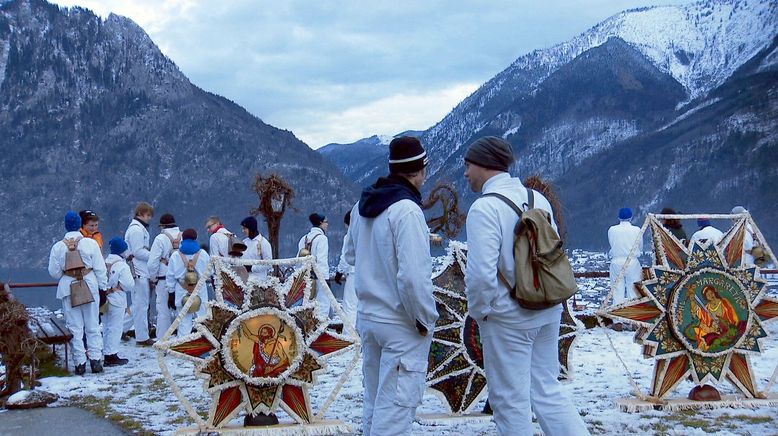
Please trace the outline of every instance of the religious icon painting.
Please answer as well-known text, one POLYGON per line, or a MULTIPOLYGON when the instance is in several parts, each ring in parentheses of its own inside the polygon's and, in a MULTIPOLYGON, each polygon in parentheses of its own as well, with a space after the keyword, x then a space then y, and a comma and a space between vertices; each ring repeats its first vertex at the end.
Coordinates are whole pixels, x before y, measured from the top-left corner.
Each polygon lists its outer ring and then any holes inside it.
POLYGON ((743 239, 756 226, 749 218, 739 218, 719 243, 694 242, 689 246, 682 245, 654 216, 648 215, 648 224, 652 231, 655 253, 655 263, 652 267, 650 277, 638 284, 639 298, 603 309, 599 314, 612 319, 634 324, 637 328, 635 339, 643 348, 645 357, 655 360, 654 375, 649 397, 664 399, 684 380, 690 377, 697 386, 728 381, 747 399, 765 398, 766 394, 758 389, 749 357, 762 352, 760 340, 768 336, 762 324, 778 318, 778 299, 765 295, 767 282, 761 278, 757 266, 743 264, 743 239))
MULTIPOLYGON (((241 412, 249 414, 275 413, 280 407, 299 425, 321 425, 324 409, 314 412, 308 391, 317 387, 317 375, 326 370, 328 358, 352 350, 356 357, 341 377, 341 381, 329 396, 333 399, 355 365, 359 352, 358 337, 331 331, 327 322, 318 315, 316 299, 311 295, 313 262, 296 260, 302 263, 289 278, 282 283, 275 276, 262 281, 251 280, 245 281, 235 273, 235 264, 243 269, 242 261, 213 258, 211 265, 214 277, 216 300, 207 303, 207 315, 195 321, 194 332, 186 337, 175 339, 166 338, 155 347, 164 355, 194 361, 196 376, 205 380, 205 389, 213 397, 207 421, 190 411, 200 430, 222 428, 241 412)), ((335 432, 346 428, 338 423, 317 430, 335 432)), ((178 398, 189 404, 183 396, 178 398)))

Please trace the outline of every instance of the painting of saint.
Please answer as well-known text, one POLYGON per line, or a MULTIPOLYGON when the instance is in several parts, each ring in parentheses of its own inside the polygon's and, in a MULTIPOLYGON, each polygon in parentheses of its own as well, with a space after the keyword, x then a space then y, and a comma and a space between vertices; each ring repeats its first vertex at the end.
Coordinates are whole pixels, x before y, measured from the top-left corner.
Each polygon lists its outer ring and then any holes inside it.
POLYGON ((276 328, 269 324, 263 324, 254 332, 244 323, 241 327, 243 336, 254 343, 252 351, 253 359, 250 367, 249 372, 252 377, 275 377, 281 374, 289 367, 291 360, 287 349, 289 346, 289 340, 286 335, 285 324, 281 322, 277 332, 276 328))
POLYGON ((705 352, 717 352, 732 346, 743 333, 745 322, 741 322, 736 310, 730 301, 722 296, 713 286, 707 285, 703 287, 702 294, 704 301, 695 292, 696 287, 692 286, 688 291, 691 304, 692 322, 686 330, 687 337, 696 341, 696 349, 705 352))

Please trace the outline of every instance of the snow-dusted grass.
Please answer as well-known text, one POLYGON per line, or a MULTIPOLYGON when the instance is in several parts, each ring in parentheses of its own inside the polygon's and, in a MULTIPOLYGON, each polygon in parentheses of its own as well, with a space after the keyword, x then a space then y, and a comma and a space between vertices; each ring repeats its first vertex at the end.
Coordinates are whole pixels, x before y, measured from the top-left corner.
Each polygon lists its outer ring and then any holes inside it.
MULTIPOLYGON (((755 435, 776 434, 778 423, 774 418, 777 408, 749 409, 723 409, 700 411, 627 413, 619 411, 615 403, 617 399, 630 396, 631 388, 623 368, 609 346, 605 329, 595 328, 581 333, 573 349, 574 380, 564 385, 593 434, 750 434, 755 435)), ((122 343, 120 355, 132 360, 127 366, 107 368, 104 374, 41 379, 44 389, 60 394, 61 398, 55 405, 74 405, 86 406, 134 431, 170 434, 178 428, 194 425, 162 377, 154 349, 134 346, 134 342, 122 343)), ((360 433, 362 405, 361 370, 357 368, 326 415, 330 419, 339 419, 350 424, 356 433, 360 433)), ((651 380, 653 361, 642 358, 640 347, 632 342, 633 333, 609 331, 607 331, 643 390, 647 390, 651 380)), ((195 378, 192 364, 172 358, 169 367, 171 372, 200 413, 205 416, 210 405, 210 398, 202 388, 202 381, 195 378)), ((414 434, 457 435, 495 434, 495 428, 492 422, 452 422, 446 425, 424 426, 414 423, 414 434)), ((752 359, 760 387, 766 385, 778 360, 778 324, 767 325, 771 336, 763 342, 765 353, 752 359)), ((320 376, 323 389, 311 390, 311 399, 315 410, 320 406, 350 360, 349 354, 334 357, 327 372, 320 376)), ((439 413, 444 410, 441 401, 428 393, 417 413, 439 413)), ((684 397, 693 386, 685 381, 675 392, 675 396, 684 397)), ((730 384, 718 386, 724 395, 736 393, 730 384)), ((281 420, 291 419, 280 411, 281 420)))

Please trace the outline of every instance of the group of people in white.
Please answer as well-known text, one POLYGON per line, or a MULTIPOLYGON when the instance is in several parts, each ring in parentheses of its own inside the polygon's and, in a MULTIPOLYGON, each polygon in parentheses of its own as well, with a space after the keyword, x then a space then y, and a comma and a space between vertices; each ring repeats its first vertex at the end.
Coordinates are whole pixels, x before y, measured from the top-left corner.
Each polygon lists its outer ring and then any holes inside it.
MULTIPOLYGON (((610 248, 608 255, 610 259, 609 275, 611 286, 613 290, 613 304, 620 304, 629 299, 638 297, 634 284, 642 280, 642 270, 639 258, 643 253, 643 240, 640 228, 631 223, 633 216, 632 208, 620 208, 618 215, 619 223, 610 227, 607 234, 610 248)), ((713 226, 709 218, 697 218, 696 223, 698 228, 688 240, 680 219, 674 218, 666 218, 662 220, 664 227, 682 244, 690 247, 697 241, 708 244, 718 244, 723 238, 725 233, 713 226)), ((753 228, 747 224, 743 245, 744 252, 743 265, 753 265, 755 260, 753 254, 756 245, 753 228)), ((742 206, 735 206, 729 213, 733 215, 741 215, 749 212, 742 206)), ((677 215, 676 211, 671 208, 663 208, 660 215, 677 215)))
MULTIPOLYGON (((236 257, 236 253, 229 253, 231 240, 238 237, 225 228, 218 216, 210 216, 204 226, 209 235, 208 252, 197 243, 198 233, 193 227, 181 231, 171 213, 163 214, 159 220, 159 233, 151 240, 149 229, 155 210, 149 203, 141 202, 136 207, 124 236, 116 236, 108 242, 108 256, 103 257, 103 239, 98 227, 99 217, 89 210, 67 212, 64 219, 66 233, 51 248, 48 267, 49 275, 58 280, 57 297, 61 302, 66 325, 72 334, 71 346, 76 374, 84 376, 88 362, 92 373, 101 373, 104 366, 125 365, 129 360, 118 356, 120 340, 128 338, 127 332, 134 331, 136 346, 151 346, 154 342, 153 335, 163 336, 193 293, 192 275, 197 282, 206 272, 211 256, 236 257), (77 292, 79 284, 83 284, 91 296, 87 301, 70 293, 77 292), (75 270, 68 254, 69 245, 78 260, 75 270)), ((311 231, 300 239, 300 248, 308 244, 321 272, 319 280, 329 280, 327 228, 327 219, 319 214, 311 214, 311 231)), ((273 258, 272 247, 268 239, 259 232, 257 218, 250 216, 241 221, 244 248, 237 256, 251 260, 269 260, 273 258)), ((200 300, 191 304, 177 326, 176 334, 180 337, 191 333, 194 319, 205 314, 208 291, 206 286, 200 286, 195 293, 200 300)), ((261 280, 267 277, 271 269, 269 265, 246 266, 247 278, 261 280)), ((319 298, 320 308, 325 317, 329 315, 329 299, 319 298)), ((348 281, 348 271, 338 276, 348 281)), ((354 295, 348 298, 355 309, 354 295)))

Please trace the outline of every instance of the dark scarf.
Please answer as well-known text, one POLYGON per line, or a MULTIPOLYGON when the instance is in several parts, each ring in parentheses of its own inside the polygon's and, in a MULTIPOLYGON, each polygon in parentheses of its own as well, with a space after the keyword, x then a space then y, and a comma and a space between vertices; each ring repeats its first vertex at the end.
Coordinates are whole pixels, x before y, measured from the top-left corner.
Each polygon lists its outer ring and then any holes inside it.
POLYGON ((401 200, 407 199, 412 201, 421 207, 422 205, 421 195, 417 188, 403 177, 390 174, 389 176, 379 178, 376 183, 369 187, 364 189, 361 195, 359 207, 359 212, 361 216, 368 218, 375 218, 393 204, 401 200))
POLYGON ((149 224, 145 222, 138 217, 134 217, 135 221, 139 222, 144 228, 148 229, 149 225, 149 224))

